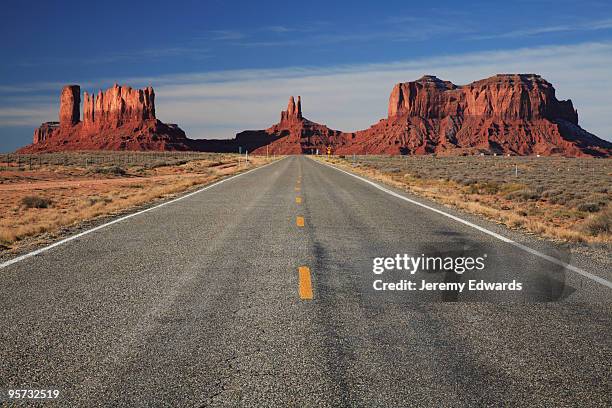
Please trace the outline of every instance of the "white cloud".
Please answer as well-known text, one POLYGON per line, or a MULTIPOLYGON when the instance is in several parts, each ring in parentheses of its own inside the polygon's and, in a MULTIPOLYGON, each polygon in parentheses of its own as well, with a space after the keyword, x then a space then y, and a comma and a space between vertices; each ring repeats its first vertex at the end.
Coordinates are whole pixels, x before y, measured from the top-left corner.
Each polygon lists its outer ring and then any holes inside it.
POLYGON ((571 98, 578 110, 581 126, 607 140, 612 140, 612 83, 608 70, 612 63, 612 43, 589 43, 570 46, 560 46, 474 53, 454 56, 445 56, 384 64, 368 64, 325 68, 291 68, 272 70, 233 71, 181 77, 175 83, 165 77, 163 85, 156 87, 158 111, 160 117, 180 124, 193 137, 226 138, 243 129, 264 128, 276 122, 290 95, 302 95, 303 109, 306 117, 334 128, 348 131, 366 128, 386 115, 388 97, 393 84, 416 79, 425 74, 433 74, 457 84, 463 84, 499 73, 538 73, 554 84, 559 99, 571 98))
POLYGON ((244 38, 245 36, 244 34, 238 31, 234 30, 211 30, 210 32, 212 35, 212 40, 220 40, 224 41, 229 40, 238 40, 244 38))
POLYGON ((43 105, 38 105, 19 107, 0 107, 0 127, 5 126, 24 126, 31 125, 34 123, 39 124, 45 121, 57 120, 56 117, 58 116, 57 107, 53 107, 49 104, 45 104, 43 105))
POLYGON ((567 32, 586 31, 604 30, 612 28, 612 19, 604 19, 587 22, 574 22, 570 24, 562 24, 551 26, 546 26, 536 27, 493 34, 471 36, 467 39, 482 39, 518 38, 534 36, 543 34, 567 32))
MULTIPOLYGON (((578 110, 581 126, 605 139, 612 140, 612 84, 609 68, 612 64, 612 43, 587 43, 568 46, 555 46, 484 52, 416 59, 382 64, 365 64, 322 68, 302 67, 275 69, 241 70, 134 78, 125 78, 119 82, 136 86, 153 85, 156 90, 157 113, 161 120, 179 124, 191 138, 230 138, 243 129, 262 129, 278 121, 281 109, 285 109, 289 95, 302 95, 304 115, 314 121, 345 131, 364 129, 386 116, 388 97, 394 83, 414 80, 425 74, 431 74, 458 84, 463 84, 499 73, 538 73, 555 85, 559 99, 571 98, 578 110)), ((56 97, 52 105, 43 105, 38 101, 29 105, 17 115, 0 109, 0 126, 8 126, 11 121, 29 122, 34 127, 44 120, 55 120, 57 114, 56 97)), ((100 80, 87 84, 88 89, 111 85, 114 81, 100 80)), ((17 107, 7 95, 3 104, 17 107)), ((18 107, 27 103, 20 100, 18 107)), ((35 83, 29 88, 36 89, 35 83)))

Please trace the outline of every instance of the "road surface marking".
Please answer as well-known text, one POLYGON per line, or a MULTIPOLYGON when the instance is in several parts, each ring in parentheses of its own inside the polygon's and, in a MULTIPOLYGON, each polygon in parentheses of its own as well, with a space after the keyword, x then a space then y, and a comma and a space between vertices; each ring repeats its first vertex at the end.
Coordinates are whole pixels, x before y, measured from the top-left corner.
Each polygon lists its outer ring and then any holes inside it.
POLYGON ((304 227, 304 218, 302 216, 298 216, 296 219, 296 223, 298 227, 304 227))
POLYGON ((305 300, 309 300, 313 298, 312 288, 311 277, 310 269, 306 266, 302 266, 298 268, 299 274, 299 292, 300 298, 305 300))
POLYGON ((295 187, 295 191, 299 191, 298 192, 300 191, 300 187, 295 187))
POLYGON ((47 246, 9 260, 0 264, 0 269, 4 269, 6 267, 26 259, 42 253, 78 238, 109 226, 131 218, 136 216, 165 206, 192 196, 209 189, 236 178, 266 167, 272 164, 277 163, 285 159, 286 157, 281 159, 256 168, 221 180, 195 191, 151 207, 122 217, 74 235, 66 238, 47 246))
POLYGON ((300 204, 302 202, 302 198, 298 196, 298 197, 295 198, 295 202, 298 204, 300 204))
POLYGON ((453 215, 414 200, 408 198, 378 184, 362 177, 329 164, 319 162, 319 163, 336 170, 358 179, 374 187, 395 197, 421 207, 437 213, 473 228, 534 255, 546 260, 554 264, 561 266, 581 275, 611 289, 612 289, 612 282, 579 268, 564 262, 561 260, 545 254, 485 228, 453 215))

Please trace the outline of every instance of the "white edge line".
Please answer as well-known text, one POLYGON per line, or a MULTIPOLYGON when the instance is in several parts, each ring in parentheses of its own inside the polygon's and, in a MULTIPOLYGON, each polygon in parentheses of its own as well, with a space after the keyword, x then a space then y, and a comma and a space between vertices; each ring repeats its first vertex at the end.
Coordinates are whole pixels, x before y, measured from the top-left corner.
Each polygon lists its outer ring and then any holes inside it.
POLYGON ((550 262, 568 269, 609 288, 612 289, 612 282, 579 268, 564 262, 558 259, 545 254, 480 226, 448 213, 411 199, 397 193, 369 180, 352 173, 339 168, 330 164, 321 162, 314 160, 314 161, 356 178, 374 187, 395 197, 429 210, 449 218, 480 231, 491 236, 550 262))
POLYGON ((162 207, 184 199, 209 189, 236 178, 279 162, 285 158, 281 159, 247 171, 218 181, 214 183, 192 192, 143 210, 115 219, 111 221, 74 235, 61 240, 49 245, 6 261, 0 265, 0 269, 3 269, 11 265, 19 262, 47 251, 51 249, 69 242, 78 238, 109 226, 126 220, 136 216, 162 207))

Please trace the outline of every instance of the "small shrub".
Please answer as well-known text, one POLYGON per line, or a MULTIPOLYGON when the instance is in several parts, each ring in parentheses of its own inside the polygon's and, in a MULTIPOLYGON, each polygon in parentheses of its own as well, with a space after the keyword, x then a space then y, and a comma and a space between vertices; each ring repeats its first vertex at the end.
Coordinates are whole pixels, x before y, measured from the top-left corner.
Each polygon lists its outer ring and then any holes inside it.
POLYGON ((478 182, 474 179, 468 178, 460 181, 460 185, 461 184, 465 186, 468 186, 476 184, 478 182))
POLYGON ((126 175, 126 170, 119 166, 113 166, 109 167, 99 167, 94 169, 93 171, 94 173, 103 174, 122 176, 126 175))
POLYGON ((593 236, 596 236, 600 234, 608 234, 612 232, 612 208, 609 208, 604 211, 596 215, 591 216, 585 220, 582 226, 582 229, 589 234, 593 236))
POLYGON ((599 204, 595 203, 582 203, 577 206, 578 211, 589 212, 594 213, 599 211, 601 209, 600 208, 599 204))
POLYGON ((570 199, 571 198, 564 196, 566 195, 559 194, 561 195, 554 196, 549 199, 549 202, 552 204, 556 204, 563 205, 567 204, 570 199))
POLYGON ((536 200, 540 198, 540 194, 536 192, 531 190, 526 189, 524 190, 520 190, 516 191, 506 194, 506 199, 523 201, 536 200))
POLYGON ((517 183, 504 183, 504 184, 500 186, 500 191, 504 192, 509 193, 525 189, 527 186, 523 184, 517 183))
POLYGON ((542 192, 542 197, 546 198, 550 198, 556 196, 557 196, 563 193, 563 191, 558 189, 552 189, 550 190, 546 190, 542 192))
POLYGON ((492 181, 489 181, 470 185, 468 192, 471 194, 481 194, 492 195, 498 192, 500 188, 499 183, 492 181))
POLYGON ((186 160, 169 160, 165 161, 158 161, 153 163, 149 165, 148 166, 149 169, 153 169, 158 168, 170 166, 178 166, 183 165, 188 163, 188 161, 186 160))
POLYGON ((104 204, 112 202, 112 200, 111 198, 95 196, 93 196, 88 198, 89 204, 90 205, 92 206, 98 203, 104 203, 104 204))
POLYGON ((499 192, 501 187, 499 183, 494 181, 489 181, 491 182, 486 182, 481 185, 481 190, 482 188, 483 193, 491 195, 495 194, 499 192))
POLYGON ((21 201, 23 205, 27 208, 38 208, 40 209, 44 208, 48 208, 51 204, 51 200, 47 199, 43 197, 35 196, 26 196, 21 201))

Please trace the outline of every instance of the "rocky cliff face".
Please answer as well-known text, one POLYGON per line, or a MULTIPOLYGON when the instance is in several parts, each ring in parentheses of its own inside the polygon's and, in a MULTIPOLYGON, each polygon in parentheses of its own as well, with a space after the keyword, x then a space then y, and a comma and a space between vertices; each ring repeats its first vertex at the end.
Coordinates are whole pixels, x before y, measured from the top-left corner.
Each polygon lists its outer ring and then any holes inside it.
POLYGON ((179 126, 165 124, 155 118, 155 94, 153 88, 137 89, 116 84, 112 87, 95 95, 83 92, 83 121, 80 120, 80 87, 76 85, 64 86, 60 98, 59 122, 45 122, 34 133, 33 144, 21 149, 24 153, 44 151, 73 150, 190 150, 194 147, 179 126))
POLYGON ((53 133, 53 132, 57 130, 60 125, 60 122, 44 122, 39 128, 35 129, 33 140, 33 144, 37 144, 42 143, 50 137, 53 133))
POLYGON ((449 116, 466 116, 493 117, 503 120, 516 120, 563 119, 575 124, 579 122, 571 101, 558 101, 555 96, 555 91, 552 85, 538 75, 508 75, 503 74, 459 87, 447 81, 443 81, 434 76, 425 76, 416 81, 396 84, 393 89, 389 101, 388 118, 403 114, 431 119, 442 119, 449 116))
POLYGON ((291 96, 289 100, 288 106, 287 110, 281 111, 281 119, 280 123, 297 122, 301 121, 303 119, 302 115, 301 106, 301 98, 299 95, 297 98, 297 105, 293 96, 291 96))
POLYGON ((59 118, 60 126, 65 127, 71 127, 80 122, 80 87, 77 85, 68 85, 63 87, 60 98, 60 105, 59 118))
POLYGON ((553 86, 536 74, 501 74, 462 86, 458 86, 431 76, 425 76, 416 81, 396 84, 389 97, 388 117, 364 131, 356 132, 355 140, 347 151, 356 153, 421 154, 434 153, 443 155, 476 154, 480 153, 493 154, 589 156, 611 156, 612 144, 596 137, 578 126, 578 115, 571 102, 557 100, 553 86))
POLYGON ((117 128, 127 123, 143 121, 150 119, 155 119, 155 94, 153 88, 149 87, 142 89, 136 89, 126 86, 120 86, 116 84, 113 87, 105 91, 99 91, 98 96, 90 95, 85 91, 83 109, 84 113, 83 120, 85 127, 94 127, 98 129, 111 128, 117 128))

